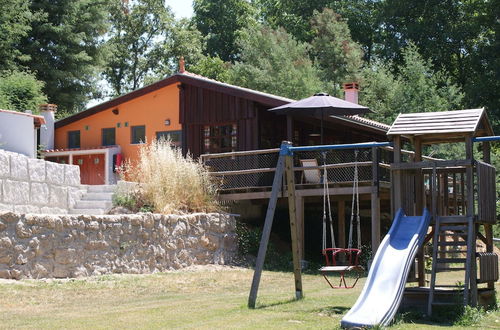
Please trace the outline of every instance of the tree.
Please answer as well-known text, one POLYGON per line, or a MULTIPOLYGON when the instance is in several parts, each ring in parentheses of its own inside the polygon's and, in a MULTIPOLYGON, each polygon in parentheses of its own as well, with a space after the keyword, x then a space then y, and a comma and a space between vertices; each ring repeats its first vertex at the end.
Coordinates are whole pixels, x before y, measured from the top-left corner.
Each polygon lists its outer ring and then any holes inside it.
POLYGON ((0 39, 0 71, 9 70, 13 70, 17 68, 19 62, 23 62, 27 59, 26 55, 22 53, 18 46, 19 42, 25 37, 26 37, 31 29, 30 25, 37 15, 33 15, 29 7, 29 0, 0 0, 0 23, 0 30, 2 35, 0 39))
POLYGON ((162 0, 138 0, 129 4, 128 1, 113 0, 111 15, 111 21, 112 25, 106 45, 109 56, 104 72, 104 77, 112 87, 114 95, 119 95, 141 87, 148 75, 153 75, 166 71, 165 65, 167 65, 168 50, 165 45, 172 31, 173 15, 169 9, 162 0))
POLYGON ((194 0, 193 4, 194 14, 194 21, 198 29, 207 39, 206 55, 214 57, 218 57, 224 61, 234 61, 238 58, 239 50, 236 42, 240 31, 256 24, 255 17, 256 10, 248 0, 194 0))
POLYGON ((312 47, 311 51, 316 62, 322 70, 322 76, 324 80, 329 82, 336 92, 340 91, 343 83, 358 80, 360 69, 362 65, 362 54, 361 47, 351 39, 350 32, 346 22, 337 14, 330 9, 326 8, 320 13, 315 10, 311 23, 313 38, 311 43, 312 47))
POLYGON ((13 72, 5 72, 0 78, 0 108, 19 111, 29 110, 37 114, 39 110, 39 105, 47 102, 47 98, 42 91, 44 84, 43 82, 37 80, 34 74, 27 72, 11 71, 13 72))
POLYGON ((309 48, 307 44, 298 42, 283 29, 273 30, 267 27, 260 27, 248 29, 243 31, 238 43, 241 48, 241 61, 234 64, 230 71, 230 82, 237 85, 296 99, 304 98, 322 90, 324 86, 319 77, 319 71, 313 64, 308 55, 309 48))
POLYGON ((40 15, 39 19, 31 22, 31 31, 21 42, 19 48, 21 53, 29 56, 29 60, 23 62, 30 70, 36 74, 37 78, 45 83, 44 92, 52 103, 57 103, 62 110, 76 111, 83 108, 86 102, 93 91, 93 85, 101 54, 100 39, 106 30, 107 0, 31 0, 29 10, 40 15))
POLYGON ((223 61, 217 57, 205 56, 195 64, 189 67, 189 71, 203 76, 209 78, 224 82, 229 81, 230 77, 230 73, 229 69, 231 64, 223 61))
POLYGON ((374 111, 373 118, 386 123, 391 123, 399 113, 438 111, 452 110, 459 109, 464 96, 459 87, 451 82, 450 77, 443 71, 434 71, 432 64, 429 60, 423 59, 415 45, 411 44, 403 50, 403 62, 397 73, 392 72, 389 64, 375 63, 365 69, 362 84, 362 92, 360 96, 360 102, 374 111))

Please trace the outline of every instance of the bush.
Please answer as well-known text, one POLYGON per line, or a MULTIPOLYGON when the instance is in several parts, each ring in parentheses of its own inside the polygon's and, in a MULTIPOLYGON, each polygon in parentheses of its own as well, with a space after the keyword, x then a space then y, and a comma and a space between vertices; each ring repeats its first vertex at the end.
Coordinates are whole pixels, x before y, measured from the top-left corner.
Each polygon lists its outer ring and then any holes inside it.
POLYGON ((42 91, 44 83, 36 79, 35 75, 28 72, 23 72, 16 71, 12 72, 4 72, 0 77, 0 108, 19 111, 32 110, 34 113, 38 113, 38 106, 43 103, 47 103, 47 99, 42 91))
POLYGON ((184 157, 179 149, 172 147, 169 140, 160 139, 140 146, 138 162, 125 162, 121 172, 125 179, 139 183, 140 187, 133 197, 141 202, 139 207, 151 206, 152 210, 159 213, 190 212, 217 212, 222 208, 216 199, 218 187, 210 178, 208 171, 204 165, 188 156, 184 157))

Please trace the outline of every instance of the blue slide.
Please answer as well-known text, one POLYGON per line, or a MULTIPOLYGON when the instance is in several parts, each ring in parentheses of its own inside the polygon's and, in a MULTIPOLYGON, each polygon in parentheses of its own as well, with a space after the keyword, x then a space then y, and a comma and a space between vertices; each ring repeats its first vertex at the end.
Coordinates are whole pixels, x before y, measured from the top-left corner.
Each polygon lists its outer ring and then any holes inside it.
POLYGON ((345 328, 360 327, 370 327, 378 325, 384 326, 388 325, 396 313, 400 304, 408 275, 418 249, 422 244, 427 232, 431 216, 426 208, 422 216, 408 216, 400 209, 397 213, 390 230, 381 243, 374 258, 364 287, 357 301, 341 321, 341 326, 345 328))

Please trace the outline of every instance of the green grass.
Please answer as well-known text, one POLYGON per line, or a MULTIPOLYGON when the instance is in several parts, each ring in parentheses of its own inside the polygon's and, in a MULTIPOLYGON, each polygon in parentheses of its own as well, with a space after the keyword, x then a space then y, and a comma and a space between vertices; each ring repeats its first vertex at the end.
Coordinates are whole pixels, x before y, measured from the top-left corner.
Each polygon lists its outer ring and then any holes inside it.
MULTIPOLYGON (((303 282, 305 298, 299 301, 294 300, 293 274, 284 272, 263 272, 256 310, 249 310, 246 305, 253 271, 249 269, 235 268, 207 267, 199 269, 148 275, 108 275, 84 279, 39 281, 32 280, 0 282, 0 328, 181 328, 212 329, 227 328, 328 329, 337 328, 342 317, 354 303, 362 288, 364 279, 353 290, 331 290, 320 275, 304 275, 303 282)), ((420 316, 409 313, 397 317, 393 329, 424 329, 452 324, 449 320, 445 323, 428 320, 420 316)), ((473 323, 461 323, 477 328, 500 328, 500 311, 495 311, 477 314, 473 311, 468 311, 473 323)))

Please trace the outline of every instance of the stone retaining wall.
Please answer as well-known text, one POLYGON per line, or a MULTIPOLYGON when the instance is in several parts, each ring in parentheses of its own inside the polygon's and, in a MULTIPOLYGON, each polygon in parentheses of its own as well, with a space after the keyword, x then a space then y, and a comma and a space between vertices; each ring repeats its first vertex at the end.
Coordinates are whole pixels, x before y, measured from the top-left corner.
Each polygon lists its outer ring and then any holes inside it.
POLYGON ((217 214, 166 215, 146 213, 130 215, 106 215, 100 216, 78 215, 39 215, 7 212, 0 214, 0 278, 59 278, 76 277, 114 273, 149 273, 180 268, 195 264, 223 264, 229 262, 235 255, 237 248, 237 238, 235 232, 235 218, 229 215, 217 214))
POLYGON ((80 183, 80 171, 78 165, 68 165, 49 162, 39 159, 33 159, 17 153, 5 151, 0 149, 0 211, 11 211, 23 213, 66 214, 68 211, 80 197, 84 191, 80 183))

